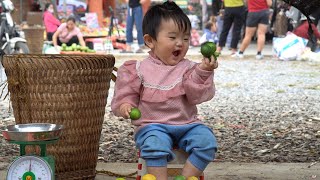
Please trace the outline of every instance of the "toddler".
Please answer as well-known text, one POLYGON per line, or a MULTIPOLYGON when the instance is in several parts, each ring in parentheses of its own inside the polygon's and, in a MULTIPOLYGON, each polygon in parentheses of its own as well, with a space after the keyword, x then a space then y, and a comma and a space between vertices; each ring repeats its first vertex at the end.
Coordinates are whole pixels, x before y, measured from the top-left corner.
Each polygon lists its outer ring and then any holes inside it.
POLYGON ((199 176, 210 162, 215 158, 215 154, 217 150, 217 142, 212 130, 202 123, 197 116, 197 104, 211 100, 215 92, 215 87, 213 82, 214 70, 218 67, 218 63, 212 58, 203 58, 201 63, 196 63, 185 58, 189 45, 191 25, 189 19, 175 3, 167 1, 162 4, 158 4, 150 8, 146 13, 143 20, 143 27, 144 41, 146 45, 150 50, 148 57, 141 61, 131 60, 124 63, 118 70, 114 96, 112 100, 111 107, 114 114, 125 118, 129 118, 129 113, 133 107, 139 108, 142 114, 140 119, 131 121, 136 128, 134 137, 137 147, 140 151, 141 156, 146 162, 148 173, 155 175, 158 180, 167 180, 167 162, 174 159, 173 146, 177 147, 189 153, 188 159, 182 171, 182 175, 186 177, 195 176, 199 176))
POLYGON ((205 26, 204 33, 201 38, 200 41, 201 44, 205 42, 211 42, 218 43, 219 39, 217 33, 217 27, 215 23, 208 21, 210 22, 207 22, 205 26))

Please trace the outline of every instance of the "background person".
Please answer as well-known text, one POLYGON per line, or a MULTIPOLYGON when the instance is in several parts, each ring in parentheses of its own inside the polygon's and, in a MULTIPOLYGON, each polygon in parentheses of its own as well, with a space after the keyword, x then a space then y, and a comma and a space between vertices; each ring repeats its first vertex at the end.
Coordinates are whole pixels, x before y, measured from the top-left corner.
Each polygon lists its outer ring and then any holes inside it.
POLYGON ((126 50, 122 51, 124 53, 132 53, 132 47, 131 47, 133 43, 133 30, 134 24, 137 31, 137 37, 139 48, 136 52, 138 53, 142 53, 143 51, 144 44, 142 28, 143 14, 142 4, 147 0, 126 0, 126 1, 128 4, 127 9, 126 28, 126 50))
POLYGON ((203 44, 201 43, 208 42, 212 42, 217 43, 219 39, 218 40, 217 29, 216 23, 210 22, 210 21, 206 23, 203 35, 202 35, 200 43, 203 44))
POLYGON ((82 46, 86 46, 83 36, 79 28, 77 27, 76 26, 76 22, 74 17, 69 17, 65 23, 62 23, 54 34, 53 37, 53 43, 55 47, 60 46, 64 43, 68 46, 70 46, 74 43, 79 44, 82 46))
POLYGON ((60 21, 52 14, 54 13, 53 4, 49 3, 48 2, 45 6, 45 11, 43 15, 44 27, 45 25, 47 39, 48 41, 52 41, 53 34, 55 33, 57 29, 61 24, 60 21))
MULTIPOLYGON (((308 28, 309 30, 309 24, 306 17, 307 16, 301 15, 301 20, 300 18, 301 22, 300 25, 293 30, 293 33, 298 36, 306 39, 309 39, 308 28)), ((320 34, 317 28, 314 23, 311 23, 311 26, 314 34, 319 41, 320 39, 320 34)), ((311 16, 310 19, 314 21, 315 19, 315 18, 311 16)))
POLYGON ((244 58, 243 53, 245 50, 249 45, 252 39, 256 32, 257 30, 257 52, 256 59, 261 59, 264 57, 261 53, 265 44, 265 39, 268 26, 269 22, 269 14, 270 16, 269 8, 272 4, 272 0, 248 0, 248 13, 247 17, 246 22, 245 36, 240 47, 239 52, 234 55, 234 57, 240 58, 244 58))
POLYGON ((241 35, 241 30, 244 22, 246 10, 243 0, 224 0, 224 11, 223 24, 222 31, 219 38, 219 44, 217 48, 217 52, 220 52, 224 46, 225 46, 228 34, 229 31, 233 24, 232 37, 230 47, 233 55, 237 50, 237 48, 241 35))
MULTIPOLYGON (((307 46, 308 47, 310 47, 314 52, 319 47, 318 43, 312 44, 312 42, 310 39, 308 31, 309 31, 309 24, 307 19, 305 15, 302 14, 301 17, 300 22, 301 20, 301 24, 293 30, 293 33, 298 36, 306 39, 309 40, 307 46)), ((313 31, 313 35, 316 41, 319 42, 320 40, 320 33, 316 26, 314 22, 315 18, 312 16, 310 16, 310 18, 313 22, 312 21, 311 26, 313 31)))

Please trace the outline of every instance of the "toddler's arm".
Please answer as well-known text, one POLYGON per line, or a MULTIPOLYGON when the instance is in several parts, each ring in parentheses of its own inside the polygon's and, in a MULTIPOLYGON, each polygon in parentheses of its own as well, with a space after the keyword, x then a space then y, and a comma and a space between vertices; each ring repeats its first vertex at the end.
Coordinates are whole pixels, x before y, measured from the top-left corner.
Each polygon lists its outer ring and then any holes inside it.
POLYGON ((186 73, 184 79, 183 84, 186 95, 188 100, 190 104, 199 104, 208 100, 212 99, 215 93, 215 87, 213 81, 213 75, 214 75, 213 71, 209 71, 203 70, 199 68, 199 64, 197 64, 190 70, 186 73))
POLYGON ((117 79, 115 85, 114 91, 114 95, 111 104, 111 108, 113 112, 116 116, 121 116, 125 118, 127 118, 127 116, 120 112, 120 109, 121 105, 125 104, 129 104, 133 107, 137 107, 139 102, 141 83, 140 79, 139 79, 135 68, 136 64, 136 61, 126 61, 118 70, 117 75, 117 79))

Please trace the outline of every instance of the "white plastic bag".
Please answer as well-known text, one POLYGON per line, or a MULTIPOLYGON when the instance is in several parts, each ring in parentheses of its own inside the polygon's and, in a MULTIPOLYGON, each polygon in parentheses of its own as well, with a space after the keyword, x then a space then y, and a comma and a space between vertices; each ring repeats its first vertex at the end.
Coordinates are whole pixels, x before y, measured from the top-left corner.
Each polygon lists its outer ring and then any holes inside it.
POLYGON ((49 47, 44 50, 44 54, 60 54, 60 48, 56 48, 52 46, 50 47, 49 47))
POLYGON ((201 37, 199 41, 200 44, 202 44, 206 42, 207 42, 206 35, 206 33, 204 33, 201 37))
POLYGON ((292 33, 288 33, 285 38, 273 38, 273 50, 276 56, 277 57, 282 60, 295 60, 299 58, 306 47, 308 40, 303 38, 299 37, 292 33))

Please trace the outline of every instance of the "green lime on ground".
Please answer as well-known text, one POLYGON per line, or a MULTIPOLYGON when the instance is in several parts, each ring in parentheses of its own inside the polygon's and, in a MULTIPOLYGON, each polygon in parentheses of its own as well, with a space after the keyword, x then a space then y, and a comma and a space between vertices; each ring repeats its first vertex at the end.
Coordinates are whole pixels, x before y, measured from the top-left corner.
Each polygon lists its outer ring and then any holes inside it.
POLYGON ((176 176, 175 176, 173 180, 186 180, 186 178, 184 176, 180 175, 176 176))
POLYGON ((130 114, 130 119, 135 120, 139 119, 141 117, 141 113, 139 109, 137 108, 132 108, 130 114))
POLYGON ((206 42, 202 44, 201 47, 200 51, 203 56, 207 58, 210 58, 213 54, 214 56, 214 54, 216 50, 216 44, 212 42, 206 42))

